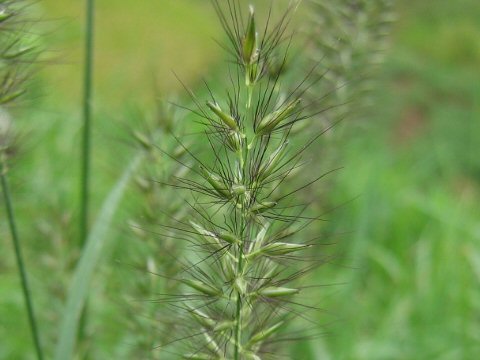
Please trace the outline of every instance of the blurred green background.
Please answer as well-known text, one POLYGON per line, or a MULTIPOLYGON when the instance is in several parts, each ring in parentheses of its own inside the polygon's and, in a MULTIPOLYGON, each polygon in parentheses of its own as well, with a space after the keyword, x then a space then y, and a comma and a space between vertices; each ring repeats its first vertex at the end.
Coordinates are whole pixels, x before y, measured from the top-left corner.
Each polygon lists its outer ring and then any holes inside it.
MULTIPOLYGON (((328 191, 328 201, 336 205, 355 199, 329 215, 328 232, 341 235, 337 243, 337 259, 316 274, 319 283, 336 285, 313 290, 324 310, 317 314, 323 335, 293 346, 291 359, 476 359, 480 351, 480 4, 479 0, 403 1, 399 1, 390 49, 375 94, 374 114, 353 133, 348 132, 333 151, 344 170, 337 173, 328 191)), ((75 235, 79 159, 83 16, 83 2, 71 0, 44 0, 38 3, 46 27, 45 44, 56 60, 39 72, 33 98, 18 113, 19 127, 24 136, 24 145, 11 174, 22 237, 45 345, 51 351, 74 257, 68 244, 75 235)), ((95 72, 95 103, 93 203, 95 212, 133 150, 124 128, 150 112, 157 94, 182 94, 181 86, 172 73, 172 69, 191 87, 203 77, 216 77, 215 68, 226 56, 212 39, 219 38, 219 26, 208 1, 186 0, 138 1, 98 0, 95 72)), ((118 295, 122 279, 114 274, 126 266, 115 262, 129 241, 123 233, 127 214, 120 214, 116 220, 114 238, 96 277, 92 292, 93 357, 100 359, 122 358, 122 350, 128 346, 128 336, 122 333, 118 295)), ((0 228, 0 359, 33 359, 11 243, 3 219, 0 228)))

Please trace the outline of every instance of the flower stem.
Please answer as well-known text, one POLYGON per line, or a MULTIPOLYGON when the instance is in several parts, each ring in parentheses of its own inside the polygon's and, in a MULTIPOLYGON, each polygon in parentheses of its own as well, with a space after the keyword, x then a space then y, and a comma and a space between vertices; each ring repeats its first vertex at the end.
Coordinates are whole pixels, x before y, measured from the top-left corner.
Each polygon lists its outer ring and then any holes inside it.
MULTIPOLYGON (((240 360, 239 354, 240 356, 241 341, 242 319, 242 295, 239 290, 237 292, 236 317, 235 333, 234 346, 234 360, 240 360)), ((243 239, 242 242, 239 246, 239 254, 237 266, 237 276, 243 273, 243 239)))
POLYGON ((5 172, 2 164, 2 169, 0 169, 1 185, 4 196, 7 214, 7 218, 9 225, 15 253, 17 265, 19 270, 20 278, 28 316, 30 326, 34 342, 37 358, 39 360, 43 360, 43 355, 39 336, 38 329, 31 298, 27 275, 19 240, 11 198, 8 184, 5 172))
POLYGON ((81 174, 81 193, 80 226, 80 244, 82 248, 85 242, 88 232, 89 202, 91 144, 91 124, 92 102, 93 72, 93 56, 94 34, 94 0, 86 0, 86 28, 85 51, 85 59, 83 99, 83 126, 81 174))
MULTIPOLYGON (((241 217, 239 232, 239 238, 241 241, 238 247, 237 267, 236 276, 243 278, 244 244, 245 246, 245 233, 247 217, 247 207, 246 209, 247 202, 244 200, 241 209, 240 219, 241 217)), ((240 360, 241 344, 242 320, 243 295, 239 289, 237 289, 237 296, 236 311, 235 315, 236 319, 234 338, 234 360, 240 360)), ((248 146, 238 153, 240 167, 241 181, 242 182, 246 181, 243 176, 246 162, 248 161, 249 150, 248 146)))
MULTIPOLYGON (((91 135, 92 101, 93 77, 94 33, 94 16, 95 0, 86 0, 86 28, 85 49, 84 68, 83 91, 83 124, 81 165, 80 190, 80 215, 79 224, 80 228, 79 235, 79 239, 80 249, 83 249, 88 237, 89 227, 90 181, 91 155, 91 135)), ((80 319, 79 332, 79 337, 81 341, 84 337, 87 318, 87 304, 86 302, 80 319)))

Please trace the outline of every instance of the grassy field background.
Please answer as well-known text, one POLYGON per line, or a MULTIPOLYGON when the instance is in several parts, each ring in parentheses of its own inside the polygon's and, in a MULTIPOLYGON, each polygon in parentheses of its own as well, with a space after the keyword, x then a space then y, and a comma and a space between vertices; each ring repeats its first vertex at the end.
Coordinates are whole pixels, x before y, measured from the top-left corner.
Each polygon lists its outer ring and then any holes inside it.
MULTIPOLYGON (((392 44, 375 97, 374 115, 339 142, 340 148, 334 149, 344 169, 336 175, 328 195, 329 203, 338 204, 355 199, 329 215, 330 220, 321 231, 338 236, 335 261, 322 267, 314 280, 332 286, 316 288, 313 292, 325 310, 317 314, 322 336, 301 342, 292 349, 292 359, 379 359, 476 359, 480 351, 480 75, 480 2, 473 0, 421 2, 399 1, 392 44)), ((49 30, 45 41, 60 63, 45 66, 39 75, 34 96, 17 114, 24 139, 12 176, 17 211, 43 339, 49 354, 57 336, 56 332, 75 253, 70 245, 76 235, 80 107, 83 8, 78 0, 45 0, 39 3, 49 30)), ((216 77, 212 70, 225 57, 214 41, 219 28, 209 3, 191 0, 142 1, 132 4, 124 0, 98 1, 96 59, 93 202, 94 214, 133 152, 132 141, 125 134, 125 127, 151 115, 155 93, 181 93, 181 86, 172 74, 172 69, 192 86, 202 77, 216 77)), ((128 342, 120 300, 122 284, 139 276, 117 260, 134 245, 125 231, 131 201, 129 197, 116 218, 108 249, 104 255, 91 291, 91 318, 93 359, 123 358, 128 342)), ((2 205, 0 215, 0 359, 33 359, 29 334, 2 205)))

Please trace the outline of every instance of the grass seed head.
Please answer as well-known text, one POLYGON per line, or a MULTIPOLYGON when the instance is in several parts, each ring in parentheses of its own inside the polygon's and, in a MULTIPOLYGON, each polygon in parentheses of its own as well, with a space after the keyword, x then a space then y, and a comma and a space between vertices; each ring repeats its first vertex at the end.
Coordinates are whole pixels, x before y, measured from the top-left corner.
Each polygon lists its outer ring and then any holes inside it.
POLYGON ((300 104, 308 79, 302 80, 293 92, 287 94, 283 89, 283 71, 278 71, 274 79, 268 76, 266 68, 273 53, 285 63, 287 55, 280 55, 289 48, 283 42, 291 8, 276 23, 268 17, 266 27, 261 29, 252 7, 246 16, 242 17, 238 0, 212 1, 232 47, 235 60, 225 77, 230 87, 223 98, 212 88, 207 85, 211 100, 202 102, 189 90, 196 108, 191 111, 202 120, 198 123, 206 129, 193 134, 199 138, 198 147, 185 151, 192 162, 187 176, 179 179, 179 189, 185 190, 190 198, 186 202, 188 220, 172 219, 176 238, 186 240, 191 250, 184 254, 183 268, 175 278, 182 284, 178 295, 168 298, 178 310, 186 310, 185 320, 180 322, 181 336, 193 349, 188 359, 261 359, 265 353, 277 354, 277 349, 268 348, 268 340, 285 327, 285 319, 295 314, 291 307, 297 304, 289 300, 301 291, 294 281, 313 268, 309 260, 296 254, 310 247, 297 236, 300 229, 312 222, 299 206, 288 203, 301 188, 293 191, 286 184, 301 166, 300 159, 308 145, 295 148, 296 142, 290 142, 292 125, 308 116, 300 104), (221 103, 228 103, 228 109, 220 107, 221 103), (302 261, 309 264, 301 268, 302 261))

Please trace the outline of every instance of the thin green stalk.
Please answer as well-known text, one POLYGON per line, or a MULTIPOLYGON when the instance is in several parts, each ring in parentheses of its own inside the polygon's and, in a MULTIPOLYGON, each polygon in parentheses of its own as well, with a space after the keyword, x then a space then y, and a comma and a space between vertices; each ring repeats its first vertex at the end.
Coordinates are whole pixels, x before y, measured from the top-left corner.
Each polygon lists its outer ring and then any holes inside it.
POLYGON ((28 317, 36 351, 37 359, 42 360, 43 356, 35 315, 31 298, 27 275, 21 250, 20 243, 16 226, 14 213, 7 180, 2 164, 1 175, 0 173, 2 190, 4 196, 8 221, 14 247, 16 259, 20 275, 22 288, 27 309, 28 317))
MULTIPOLYGON (((294 92, 280 94, 280 69, 272 78, 266 73, 271 60, 268 56, 281 42, 289 17, 289 8, 271 31, 268 26, 260 31, 256 31, 253 6, 249 8, 249 20, 245 27, 236 0, 227 0, 225 13, 219 0, 212 0, 226 33, 231 37, 237 66, 237 78, 247 74, 245 83, 232 81, 232 90, 227 93, 227 101, 223 101, 210 90, 211 99, 206 101, 205 109, 190 91, 199 109, 193 112, 203 118, 209 148, 213 153, 203 159, 196 149, 186 150, 194 165, 181 165, 194 170, 186 177, 179 177, 175 187, 193 193, 194 203, 186 202, 193 211, 186 221, 174 218, 175 226, 165 226, 179 231, 172 238, 181 239, 187 236, 201 251, 189 254, 182 270, 175 276, 182 285, 181 294, 171 297, 184 302, 183 308, 194 324, 180 320, 178 327, 192 352, 182 355, 186 359, 260 359, 263 353, 279 353, 279 349, 269 349, 270 338, 278 331, 282 331, 286 319, 291 317, 291 298, 302 290, 283 286, 297 279, 297 275, 291 275, 290 266, 284 259, 304 259, 294 254, 311 246, 301 243, 301 237, 294 237, 298 223, 304 220, 300 213, 288 209, 299 207, 283 200, 312 183, 282 196, 279 187, 298 165, 305 147, 288 157, 285 152, 292 126, 303 119, 300 96, 306 91, 299 85, 294 92), (190 178, 194 173, 201 178, 195 181, 190 178)), ((199 132, 204 143, 204 132, 199 132)))
MULTIPOLYGON (((237 291, 236 316, 234 347, 234 360, 240 360, 241 344, 242 322, 242 292, 237 291)), ((243 263, 244 257, 245 235, 245 229, 247 214, 245 210, 247 203, 242 204, 240 231, 239 238, 241 241, 238 247, 237 270, 236 275, 243 277, 243 263)), ((245 164, 248 159, 249 149, 247 145, 245 152, 242 148, 239 153, 240 174, 244 174, 245 168, 245 164)), ((249 87, 249 97, 251 94, 251 88, 249 87)), ((246 108, 249 109, 250 105, 247 104, 246 108)), ((242 176, 242 182, 246 182, 245 181, 242 176)))
MULTIPOLYGON (((93 63, 94 41, 94 0, 86 0, 86 27, 84 71, 83 116, 83 130, 82 149, 81 172, 81 189, 80 218, 79 222, 80 226, 79 239, 80 247, 83 249, 87 240, 89 229, 89 206, 90 200, 89 195, 90 189, 91 145, 92 90, 93 84, 93 63)), ((88 303, 86 301, 80 320, 80 328, 79 335, 81 340, 84 336, 84 330, 86 326, 87 309, 88 303)))
POLYGON ((82 151, 81 174, 81 193, 80 226, 80 243, 82 248, 86 240, 88 232, 89 204, 90 171, 91 149, 91 125, 92 103, 93 69, 94 28, 94 0, 86 0, 86 28, 85 51, 84 85, 83 102, 83 138, 82 151))

